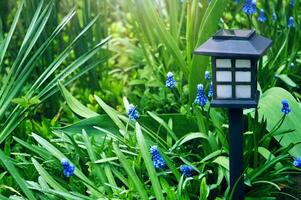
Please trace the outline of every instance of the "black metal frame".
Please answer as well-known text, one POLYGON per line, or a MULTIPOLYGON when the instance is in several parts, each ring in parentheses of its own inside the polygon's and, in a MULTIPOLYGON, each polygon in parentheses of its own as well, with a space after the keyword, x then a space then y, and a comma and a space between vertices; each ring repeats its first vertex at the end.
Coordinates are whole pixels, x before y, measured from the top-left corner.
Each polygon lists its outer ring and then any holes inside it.
POLYGON ((258 102, 257 81, 256 73, 257 69, 257 58, 242 56, 225 57, 223 56, 216 56, 211 58, 212 64, 212 74, 213 86, 214 90, 213 99, 211 105, 214 107, 219 107, 240 108, 245 108, 256 107, 258 102), (232 98, 217 98, 217 85, 232 85, 232 98), (251 87, 251 98, 236 98, 236 85, 247 85, 251 87), (228 71, 232 72, 232 82, 217 82, 216 77, 217 71, 228 71), (236 82, 236 77, 235 72, 243 72, 246 71, 251 73, 251 82, 236 82), (218 68, 216 65, 216 59, 231 59, 231 68, 218 68), (235 68, 236 60, 250 60, 251 64, 250 68, 235 68))

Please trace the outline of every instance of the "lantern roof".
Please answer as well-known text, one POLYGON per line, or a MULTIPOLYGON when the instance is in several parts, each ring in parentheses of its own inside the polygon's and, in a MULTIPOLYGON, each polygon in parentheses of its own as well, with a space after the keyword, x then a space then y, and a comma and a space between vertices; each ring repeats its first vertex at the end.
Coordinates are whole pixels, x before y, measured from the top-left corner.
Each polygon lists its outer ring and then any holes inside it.
POLYGON ((211 56, 227 56, 232 57, 230 56, 247 57, 245 56, 254 57, 258 57, 262 56, 271 45, 273 41, 260 35, 256 34, 255 30, 226 30, 222 29, 217 32, 213 37, 208 40, 198 48, 195 51, 196 54, 199 54, 211 56))

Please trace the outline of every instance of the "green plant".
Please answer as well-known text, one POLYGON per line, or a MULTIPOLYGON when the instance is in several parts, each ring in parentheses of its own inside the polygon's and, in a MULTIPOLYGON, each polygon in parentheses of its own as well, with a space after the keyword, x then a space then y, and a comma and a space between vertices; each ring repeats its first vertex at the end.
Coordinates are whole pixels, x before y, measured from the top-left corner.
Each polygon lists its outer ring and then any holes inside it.
POLYGON ((1 143, 9 136, 28 113, 51 96, 57 91, 56 83, 60 79, 64 84, 68 84, 94 67, 99 63, 103 61, 103 57, 94 62, 87 63, 99 50, 108 40, 108 38, 102 41, 83 54, 71 62, 66 60, 74 50, 73 49, 79 40, 92 26, 96 22, 97 17, 92 20, 68 45, 68 46, 59 53, 57 57, 50 62, 48 66, 44 67, 38 78, 33 76, 33 71, 40 65, 39 60, 45 56, 45 52, 50 45, 61 32, 66 25, 71 20, 75 13, 74 9, 67 14, 57 26, 57 27, 48 34, 47 38, 40 38, 41 34, 44 33, 46 25, 51 16, 54 4, 51 0, 47 5, 41 0, 28 27, 17 55, 11 62, 11 66, 4 63, 5 57, 9 46, 13 40, 13 35, 25 5, 25 1, 21 1, 13 22, 8 34, 0 42, 0 65, 0 69, 3 74, 1 77, 2 84, 0 90, 0 119, 1 124, 0 141, 1 143), (65 68, 61 70, 58 69, 63 66, 65 68), (86 67, 79 68, 84 65, 86 67))

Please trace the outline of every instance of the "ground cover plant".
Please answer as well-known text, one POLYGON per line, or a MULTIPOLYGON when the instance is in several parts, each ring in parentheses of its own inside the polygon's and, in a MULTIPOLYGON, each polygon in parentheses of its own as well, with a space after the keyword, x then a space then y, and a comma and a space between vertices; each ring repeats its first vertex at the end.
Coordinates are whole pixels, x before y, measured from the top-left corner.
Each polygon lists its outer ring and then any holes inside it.
POLYGON ((273 46, 258 63, 258 86, 261 95, 258 108, 244 110, 244 179, 246 199, 300 199, 301 138, 299 121, 301 117, 300 90, 300 2, 292 0, 279 1, 251 0, 164 0, 94 1, 88 0, 72 1, 5 0, 0 3, 0 95, 0 199, 172 199, 232 199, 233 192, 230 188, 229 173, 228 114, 226 109, 214 108, 210 106, 213 91, 210 58, 193 54, 194 49, 204 42, 219 29, 255 29, 257 33, 273 40, 273 46))

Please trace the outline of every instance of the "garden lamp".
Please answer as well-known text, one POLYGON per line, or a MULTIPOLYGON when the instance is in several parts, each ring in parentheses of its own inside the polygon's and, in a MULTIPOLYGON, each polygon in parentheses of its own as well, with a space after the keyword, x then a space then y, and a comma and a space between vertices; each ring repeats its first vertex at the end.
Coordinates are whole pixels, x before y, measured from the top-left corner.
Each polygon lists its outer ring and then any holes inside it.
POLYGON ((259 93, 257 90, 257 79, 256 75, 257 71, 257 61, 267 50, 271 46, 272 42, 271 40, 257 34, 256 34, 255 30, 220 30, 211 38, 194 51, 197 54, 211 56, 212 67, 213 97, 211 103, 211 107, 220 107, 229 108, 229 138, 230 150, 229 154, 230 158, 230 186, 234 191, 233 199, 240 200, 244 198, 243 165, 243 108, 252 108, 257 107, 259 97, 259 93))

